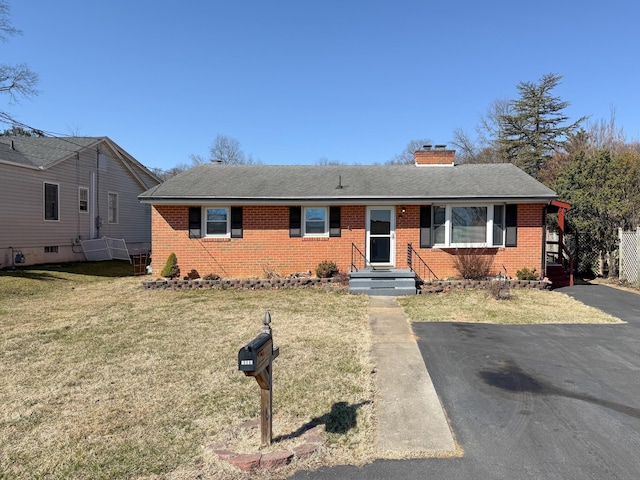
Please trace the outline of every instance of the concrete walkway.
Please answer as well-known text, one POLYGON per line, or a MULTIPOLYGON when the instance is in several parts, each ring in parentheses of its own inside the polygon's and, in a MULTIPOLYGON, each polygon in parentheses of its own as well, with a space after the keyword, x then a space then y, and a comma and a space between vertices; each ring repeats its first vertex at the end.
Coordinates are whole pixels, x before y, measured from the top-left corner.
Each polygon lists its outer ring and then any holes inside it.
POLYGON ((409 323, 395 297, 379 296, 371 296, 369 306, 370 325, 372 332, 372 354, 377 373, 376 414, 378 422, 377 443, 379 448, 391 451, 396 451, 400 454, 420 451, 436 455, 451 455, 458 451, 441 404, 433 385, 414 337, 409 323))

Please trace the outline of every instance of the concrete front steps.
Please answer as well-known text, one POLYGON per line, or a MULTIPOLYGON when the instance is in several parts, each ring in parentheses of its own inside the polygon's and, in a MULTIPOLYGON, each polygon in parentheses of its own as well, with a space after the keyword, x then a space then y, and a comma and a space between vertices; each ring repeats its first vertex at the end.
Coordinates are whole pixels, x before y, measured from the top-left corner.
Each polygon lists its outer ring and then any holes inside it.
POLYGON ((417 293, 415 273, 407 269, 366 269, 350 273, 349 291, 353 293, 360 293, 375 296, 395 296, 414 295, 417 293))

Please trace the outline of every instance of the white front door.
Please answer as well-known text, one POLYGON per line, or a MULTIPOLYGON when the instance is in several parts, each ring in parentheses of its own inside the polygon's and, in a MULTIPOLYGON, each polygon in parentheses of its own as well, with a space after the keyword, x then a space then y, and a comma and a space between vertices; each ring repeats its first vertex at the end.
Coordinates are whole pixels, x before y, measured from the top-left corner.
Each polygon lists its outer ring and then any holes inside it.
POLYGON ((367 249, 366 256, 372 266, 391 267, 395 267, 395 207, 367 207, 367 218, 366 241, 367 249))

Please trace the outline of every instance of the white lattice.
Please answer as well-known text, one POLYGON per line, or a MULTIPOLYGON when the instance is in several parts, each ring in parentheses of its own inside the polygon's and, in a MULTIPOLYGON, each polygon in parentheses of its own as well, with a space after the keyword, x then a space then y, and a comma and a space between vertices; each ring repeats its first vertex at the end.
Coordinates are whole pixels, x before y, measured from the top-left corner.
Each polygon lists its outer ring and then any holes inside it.
POLYGON ((126 244, 125 239, 116 239, 105 237, 89 240, 81 240, 81 245, 84 252, 85 256, 88 261, 101 261, 117 259, 131 261, 126 244))
POLYGON ((620 264, 619 269, 619 278, 633 284, 637 284, 639 279, 640 263, 638 255, 639 251, 640 235, 640 228, 635 231, 625 232, 619 229, 619 240, 620 249, 619 260, 620 264))

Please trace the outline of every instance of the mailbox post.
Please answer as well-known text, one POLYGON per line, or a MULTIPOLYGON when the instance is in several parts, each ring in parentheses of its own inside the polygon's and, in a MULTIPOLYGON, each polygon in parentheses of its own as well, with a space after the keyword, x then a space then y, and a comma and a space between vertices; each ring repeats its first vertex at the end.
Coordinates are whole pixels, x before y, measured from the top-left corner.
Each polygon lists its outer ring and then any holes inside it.
POLYGON ((261 389, 261 446, 266 446, 271 445, 272 441, 272 362, 279 354, 279 348, 273 348, 273 344, 272 331, 270 326, 271 320, 270 312, 266 312, 263 318, 263 327, 259 335, 240 349, 238 353, 238 368, 247 376, 254 376, 261 389))

